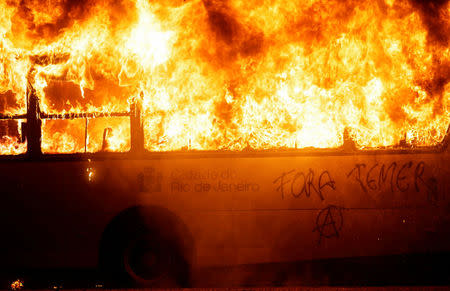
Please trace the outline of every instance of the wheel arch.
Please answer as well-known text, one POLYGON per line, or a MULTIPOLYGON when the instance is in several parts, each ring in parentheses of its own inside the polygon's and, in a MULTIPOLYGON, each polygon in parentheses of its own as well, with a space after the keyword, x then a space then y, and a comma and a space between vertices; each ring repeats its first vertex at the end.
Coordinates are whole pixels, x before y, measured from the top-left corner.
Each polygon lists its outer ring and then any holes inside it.
POLYGON ((129 234, 144 229, 148 230, 166 240, 171 242, 178 252, 186 261, 190 265, 192 264, 195 250, 194 245, 194 240, 191 232, 181 218, 173 212, 166 208, 160 206, 146 205, 137 205, 128 208, 122 211, 112 218, 103 231, 99 245, 99 254, 98 261, 100 266, 105 249, 118 234, 125 237, 129 234))

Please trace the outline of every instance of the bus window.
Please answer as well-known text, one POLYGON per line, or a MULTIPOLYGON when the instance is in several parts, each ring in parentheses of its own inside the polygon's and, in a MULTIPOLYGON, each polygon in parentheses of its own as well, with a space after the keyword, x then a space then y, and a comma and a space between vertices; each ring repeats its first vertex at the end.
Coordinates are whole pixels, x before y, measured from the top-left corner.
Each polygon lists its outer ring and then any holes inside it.
POLYGON ((72 119, 44 120, 42 128, 42 151, 49 154, 64 153, 81 153, 88 152, 90 153, 103 151, 114 152, 125 152, 129 150, 130 146, 130 129, 129 118, 125 117, 103 117, 104 118, 81 119, 72 119))
POLYGON ((45 153, 79 153, 84 152, 84 141, 85 137, 84 130, 84 125, 85 121, 81 119, 77 119, 75 120, 44 120, 42 126, 42 151, 45 153))
POLYGON ((20 115, 24 115, 26 112, 25 99, 19 97, 25 94, 16 94, 11 91, 8 91, 0 94, 0 155, 16 155, 25 153, 27 148, 25 140, 22 135, 23 134, 22 130, 24 127, 24 119, 20 119, 20 115))
POLYGON ((24 124, 22 120, 0 120, 0 155, 16 155, 25 153, 27 149, 26 141, 22 137, 22 128, 24 124))
POLYGON ((104 118, 98 118, 89 120, 88 129, 89 136, 88 147, 88 151, 93 152, 105 151, 116 152, 127 152, 130 148, 130 117, 106 117, 104 118))

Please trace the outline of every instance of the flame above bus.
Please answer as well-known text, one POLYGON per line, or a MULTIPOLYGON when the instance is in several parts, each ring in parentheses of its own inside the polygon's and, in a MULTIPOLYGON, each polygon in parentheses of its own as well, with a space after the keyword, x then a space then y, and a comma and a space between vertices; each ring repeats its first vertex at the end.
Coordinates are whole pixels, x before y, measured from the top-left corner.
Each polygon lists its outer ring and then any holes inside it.
MULTIPOLYGON (((343 144, 345 131, 360 148, 395 146, 402 143, 412 147, 437 145, 446 134, 450 119, 450 55, 449 46, 450 24, 450 6, 448 1, 391 0, 365 1, 207 0, 80 0, 9 0, 0 2, 0 97, 0 109, 3 114, 23 114, 26 110, 26 92, 28 83, 36 90, 42 111, 50 113, 105 112, 126 111, 134 100, 142 97, 145 146, 149 151, 274 149, 311 147, 332 148, 343 144)), ((49 153, 93 152, 102 150, 102 132, 109 127, 108 151, 127 151, 130 146, 129 122, 127 118, 100 118, 88 120, 45 120, 42 127, 42 150, 49 153), (84 129, 85 125, 89 130, 86 147, 84 129)), ((2 135, 0 150, 3 154, 22 153, 26 148, 19 141, 20 122, 10 121, 0 127, 2 135)))

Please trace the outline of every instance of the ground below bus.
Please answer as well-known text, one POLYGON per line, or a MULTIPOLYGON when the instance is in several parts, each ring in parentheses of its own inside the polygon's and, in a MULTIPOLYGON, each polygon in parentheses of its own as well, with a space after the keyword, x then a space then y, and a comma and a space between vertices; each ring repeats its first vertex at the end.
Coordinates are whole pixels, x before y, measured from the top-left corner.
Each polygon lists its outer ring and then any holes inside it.
MULTIPOLYGON (((446 291, 450 284, 450 253, 416 254, 376 257, 369 257, 296 262, 290 263, 276 263, 252 265, 246 265, 223 268, 209 268, 194 271, 192 275, 192 287, 205 288, 247 288, 244 290, 255 290, 267 290, 261 287, 295 287, 299 286, 318 287, 334 287, 333 289, 321 288, 313 290, 340 290, 335 287, 357 287, 364 286, 370 287, 393 286, 422 286, 418 290, 423 290, 423 286, 442 286, 446 291)), ((0 289, 9 289, 11 282, 19 278, 23 280, 25 289, 76 289, 101 288, 105 287, 96 270, 4 270, 0 272, 0 289)), ((303 287, 298 290, 309 290, 303 287)), ((114 286, 105 286, 109 288, 114 288, 114 286)), ((386 290, 399 290, 389 288, 386 290)))

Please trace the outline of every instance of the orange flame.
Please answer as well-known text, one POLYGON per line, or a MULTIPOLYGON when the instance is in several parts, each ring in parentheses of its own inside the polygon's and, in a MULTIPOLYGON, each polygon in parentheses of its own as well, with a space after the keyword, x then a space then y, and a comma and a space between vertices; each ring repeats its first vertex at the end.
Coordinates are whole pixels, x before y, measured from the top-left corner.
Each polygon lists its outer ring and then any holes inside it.
POLYGON ((21 290, 23 287, 23 281, 19 279, 18 279, 14 281, 13 281, 10 286, 11 290, 21 290))
MULTIPOLYGON (((8 114, 24 113, 26 109, 26 90, 28 80, 37 91, 42 111, 47 113, 78 112, 108 112, 129 110, 129 103, 142 93, 145 146, 149 151, 168 151, 188 148, 200 150, 231 150, 317 147, 330 148, 342 145, 346 130, 360 148, 393 146, 405 143, 411 146, 430 146, 438 144, 446 134, 450 119, 450 53, 449 48, 450 22, 450 6, 448 1, 389 0, 383 1, 312 1, 171 0, 151 1, 145 0, 95 1, 55 0, 51 1, 13 0, 0 4, 2 16, 0 22, 0 80, 1 112, 8 114)), ((125 118, 88 119, 88 142, 85 146, 85 120, 46 120, 43 125, 42 145, 44 152, 60 153, 104 150, 103 134, 106 127, 111 129, 107 137, 108 151, 126 151, 130 148, 129 120, 125 118)), ((11 131, 4 130, 0 148, 3 154, 16 154, 26 150, 11 131)))

